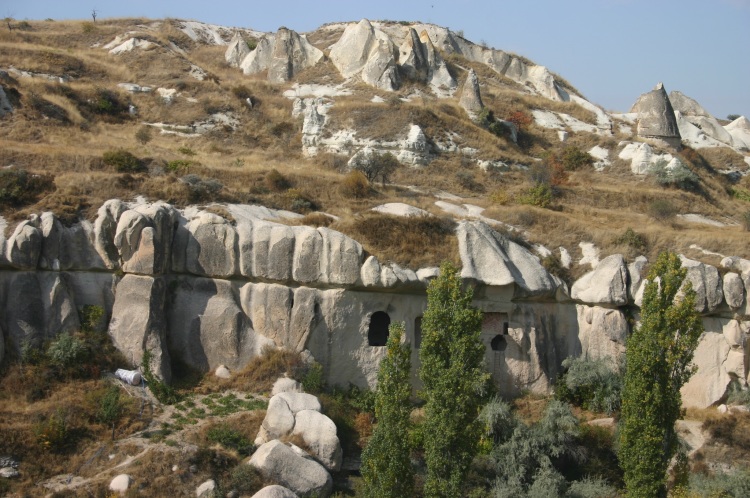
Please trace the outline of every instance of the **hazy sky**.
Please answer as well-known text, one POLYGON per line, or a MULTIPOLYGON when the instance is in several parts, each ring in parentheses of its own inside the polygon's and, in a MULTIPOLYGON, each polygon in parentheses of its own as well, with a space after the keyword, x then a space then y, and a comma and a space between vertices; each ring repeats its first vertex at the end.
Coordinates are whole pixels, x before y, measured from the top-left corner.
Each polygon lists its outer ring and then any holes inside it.
POLYGON ((627 111, 640 94, 653 88, 657 82, 663 81, 667 90, 678 90, 695 99, 717 118, 732 113, 750 117, 750 0, 523 0, 505 1, 371 0, 364 2, 349 0, 310 1, 292 0, 235 1, 149 0, 0 0, 0 17, 12 16, 19 20, 64 19, 88 19, 94 7, 101 18, 135 16, 192 19, 229 26, 248 27, 263 31, 274 31, 281 25, 302 32, 309 31, 327 22, 358 20, 362 18, 432 22, 462 32, 469 40, 519 54, 548 67, 565 78, 590 100, 610 110, 627 111))

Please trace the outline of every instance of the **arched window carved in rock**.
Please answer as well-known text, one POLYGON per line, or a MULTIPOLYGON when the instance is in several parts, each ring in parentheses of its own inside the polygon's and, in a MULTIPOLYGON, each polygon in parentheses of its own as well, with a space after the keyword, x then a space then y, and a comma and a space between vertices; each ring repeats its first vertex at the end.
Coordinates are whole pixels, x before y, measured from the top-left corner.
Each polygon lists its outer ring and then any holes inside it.
POLYGON ((500 352, 504 351, 507 347, 507 341, 504 335, 498 334, 492 340, 490 345, 492 350, 500 352))
POLYGON ((382 311, 378 311, 373 313, 370 319, 368 330, 368 344, 371 346, 385 346, 389 335, 389 327, 391 320, 388 314, 382 311))

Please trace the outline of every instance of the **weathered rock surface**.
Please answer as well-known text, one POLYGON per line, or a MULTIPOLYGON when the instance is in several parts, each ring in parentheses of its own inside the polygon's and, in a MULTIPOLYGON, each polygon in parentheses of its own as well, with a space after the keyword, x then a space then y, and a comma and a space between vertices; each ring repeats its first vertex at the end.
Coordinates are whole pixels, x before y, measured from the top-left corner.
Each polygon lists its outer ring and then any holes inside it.
POLYGON ((635 297, 645 278, 644 270, 649 261, 643 256, 639 256, 627 266, 629 278, 628 291, 628 298, 631 302, 635 302, 635 297))
POLYGON ((216 495, 216 482, 212 479, 211 479, 204 482, 196 488, 196 498, 214 498, 216 495))
POLYGON ((277 440, 273 440, 260 446, 247 463, 258 468, 267 479, 280 484, 302 497, 315 495, 322 497, 326 497, 330 495, 333 483, 330 475, 323 466, 313 460, 302 457, 283 443, 277 440))
POLYGON ((225 54, 225 59, 230 66, 235 67, 240 67, 244 59, 249 55, 250 51, 248 44, 239 32, 236 32, 233 36, 227 47, 225 54))
POLYGON ((459 104, 474 118, 481 112, 484 107, 481 97, 479 83, 475 70, 471 69, 468 74, 463 86, 459 100, 459 104))
POLYGON ((325 467, 334 472, 340 470, 343 455, 335 424, 330 418, 314 410, 301 410, 295 414, 295 423, 292 434, 301 437, 309 449, 313 457, 325 467))
MULTIPOLYGON (((264 35, 258 42, 256 48, 245 56, 239 64, 245 74, 256 74, 264 71, 268 72, 268 81, 275 83, 282 83, 288 81, 302 70, 313 66, 323 57, 323 53, 307 41, 306 37, 282 26, 275 34, 264 35)), ((225 55, 230 64, 237 59, 242 52, 242 48, 235 48, 231 53, 229 49, 225 55)), ((239 41, 235 46, 240 45, 239 41)))
POLYGON ((115 346, 133 366, 141 365, 144 351, 148 350, 151 354, 151 371, 168 383, 171 379, 171 363, 167 346, 165 313, 166 285, 163 279, 147 276, 125 275, 116 288, 115 293, 116 297, 109 326, 109 334, 115 346))
POLYGON ((517 288, 516 296, 545 296, 554 295, 559 284, 544 268, 538 259, 525 249, 494 231, 486 223, 475 221, 461 221, 458 226, 457 233, 459 244, 459 251, 463 265, 461 274, 462 278, 474 280, 489 286, 504 286, 516 284, 517 288))
POLYGON ((621 306, 628 303, 628 271, 622 255, 616 254, 601 260, 594 270, 586 274, 573 284, 571 291, 571 297, 576 300, 591 304, 600 304, 621 306))
POLYGON ((681 137, 672 106, 663 84, 659 83, 652 91, 641 95, 631 109, 630 113, 637 113, 638 117, 637 135, 641 137, 648 138, 666 139, 668 143, 679 144, 681 137))
POLYGON ((299 393, 303 392, 301 383, 291 378, 285 377, 279 377, 275 382, 272 389, 272 396, 282 393, 299 393))
POLYGON ((628 322, 623 312, 619 310, 595 306, 591 307, 579 304, 577 306, 579 331, 578 336, 581 346, 581 356, 590 359, 617 358, 625 352, 625 345, 629 330, 628 322))
POLYGON ((365 83, 384 90, 392 91, 398 89, 400 82, 397 65, 398 50, 388 35, 373 26, 367 19, 363 19, 358 23, 347 26, 339 41, 331 47, 330 56, 331 61, 334 65, 345 78, 350 78, 359 75, 365 83))
POLYGON ((681 389, 683 405, 704 408, 717 403, 725 396, 727 388, 732 381, 737 381, 742 385, 746 385, 745 372, 744 338, 748 331, 747 325, 742 325, 736 320, 717 318, 703 318, 705 332, 701 338, 695 353, 693 362, 698 367, 697 371, 681 389))
POLYGON ((277 485, 273 485, 265 487, 252 496, 252 498, 298 498, 298 495, 293 492, 287 488, 277 485))
POLYGON ((697 311, 701 313, 714 311, 721 303, 723 299, 723 283, 718 271, 715 267, 708 265, 680 256, 683 268, 687 268, 686 279, 690 281, 693 289, 696 293, 696 300, 695 307, 697 311))
POLYGON ((745 288, 741 276, 735 273, 729 272, 724 275, 722 288, 725 300, 728 306, 733 309, 737 309, 741 307, 745 298, 745 288))

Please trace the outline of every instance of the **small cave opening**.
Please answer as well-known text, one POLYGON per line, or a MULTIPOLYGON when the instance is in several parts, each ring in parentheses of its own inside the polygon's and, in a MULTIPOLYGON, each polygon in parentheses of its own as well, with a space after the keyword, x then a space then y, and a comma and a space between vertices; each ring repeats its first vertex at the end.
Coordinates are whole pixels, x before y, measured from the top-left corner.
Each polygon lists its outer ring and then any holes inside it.
POLYGON ((498 334, 492 340, 490 345, 492 350, 502 352, 507 348, 507 341, 504 335, 498 334))
POLYGON ((368 344, 371 346, 385 346, 389 335, 389 328, 391 320, 388 314, 382 311, 377 311, 371 316, 368 331, 368 344))

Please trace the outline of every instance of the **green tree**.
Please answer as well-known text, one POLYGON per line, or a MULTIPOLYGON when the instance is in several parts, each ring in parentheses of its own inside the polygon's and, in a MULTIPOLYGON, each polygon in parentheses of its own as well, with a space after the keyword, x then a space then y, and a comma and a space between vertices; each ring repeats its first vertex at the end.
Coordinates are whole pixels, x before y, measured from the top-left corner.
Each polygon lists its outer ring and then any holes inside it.
POLYGON ((619 457, 629 497, 666 497, 666 472, 668 464, 676 451, 678 442, 674 425, 680 415, 681 403, 680 389, 695 371, 691 363, 694 352, 703 329, 700 317, 695 310, 695 294, 689 281, 685 282, 686 270, 681 267, 679 257, 673 253, 661 253, 649 274, 641 309, 641 324, 627 341, 626 356, 626 369, 622 397, 619 457))
POLYGON ((413 472, 410 461, 409 433, 409 419, 411 407, 409 400, 411 389, 409 382, 410 360, 411 351, 409 344, 401 344, 404 331, 404 323, 395 323, 390 325, 390 334, 386 345, 387 353, 381 362, 378 374, 378 383, 375 395, 375 410, 377 425, 369 442, 362 454, 362 464, 361 471, 365 486, 364 496, 368 498, 396 498, 412 496, 413 486, 413 472))
POLYGON ((118 386, 112 386, 103 394, 99 401, 99 407, 97 415, 98 420, 103 423, 111 426, 112 432, 112 442, 115 438, 115 425, 122 415, 123 407, 120 398, 120 391, 118 386))
POLYGON ((427 470, 424 492, 426 497, 454 497, 462 495, 461 488, 472 460, 476 453, 482 427, 478 417, 485 397, 489 376, 484 367, 485 347, 480 340, 482 312, 471 306, 473 290, 462 291, 461 280, 457 269, 447 261, 441 267, 440 276, 432 281, 427 289, 428 305, 422 321, 422 340, 420 352, 421 367, 420 376, 424 384, 423 394, 425 399, 424 441, 427 470))

